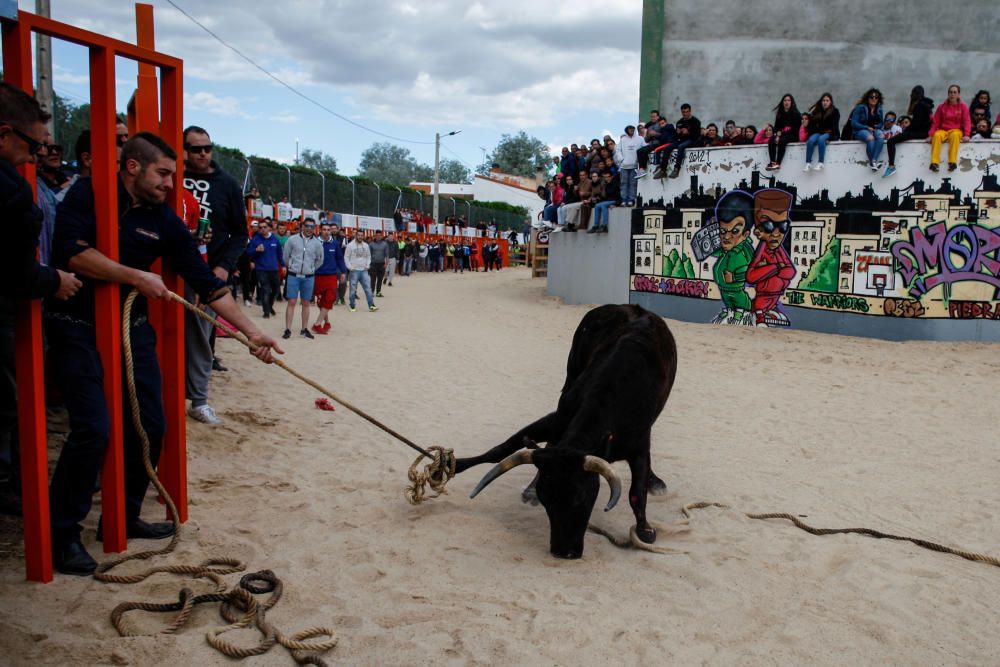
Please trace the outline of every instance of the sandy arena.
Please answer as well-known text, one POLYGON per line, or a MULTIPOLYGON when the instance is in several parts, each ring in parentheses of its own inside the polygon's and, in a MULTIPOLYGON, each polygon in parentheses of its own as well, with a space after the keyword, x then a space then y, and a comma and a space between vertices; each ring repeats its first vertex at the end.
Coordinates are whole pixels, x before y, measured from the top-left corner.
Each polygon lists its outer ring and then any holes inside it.
MULTIPOLYGON (((548 554, 548 525, 543 509, 522 504, 519 493, 533 473, 526 467, 509 473, 472 501, 466 496, 488 467, 476 467, 449 483, 450 494, 413 508, 402 497, 412 451, 341 407, 331 414, 313 407, 318 393, 277 368, 259 365, 235 341, 219 341, 220 356, 231 371, 214 375, 210 399, 225 422, 217 428, 188 421, 191 517, 173 562, 197 562, 214 554, 243 557, 250 571, 271 568, 286 582, 284 598, 267 618, 287 632, 315 625, 335 625, 341 644, 324 656, 333 665, 568 665, 637 664, 718 665, 980 665, 1000 663, 995 604, 1000 597, 1000 569, 898 543, 852 535, 814 537, 782 521, 752 521, 741 512, 790 512, 819 527, 868 527, 1000 555, 1000 462, 993 418, 1000 359, 997 346, 960 343, 893 343, 800 332, 717 327, 667 321, 679 344, 679 369, 673 393, 653 432, 652 464, 670 491, 649 501, 650 519, 672 524, 685 503, 719 500, 734 508, 696 510, 688 532, 661 536, 658 544, 684 553, 664 555, 622 550, 591 533, 581 561, 559 561, 548 554)), ((522 269, 487 275, 419 275, 394 281, 378 313, 334 309, 332 336, 285 341, 285 360, 419 443, 451 446, 460 457, 479 454, 555 406, 574 329, 588 307, 563 305, 544 295, 544 282, 522 269)), ((12 520, 5 519, 6 553, 0 561, 0 662, 19 665, 233 665, 205 643, 205 631, 223 624, 214 605, 200 606, 181 635, 121 639, 108 621, 111 609, 123 600, 174 600, 182 580, 163 574, 131 587, 60 575, 49 585, 25 583, 20 548, 10 546, 12 520)), ((626 501, 604 515, 607 487, 602 487, 594 522, 625 536, 634 519, 626 501)), ((283 648, 241 663, 247 665, 294 665, 283 648)), ((97 507, 86 523, 84 543, 97 558, 105 558, 94 538, 97 507)), ((133 615, 136 624, 152 632, 166 623, 164 615, 133 615)), ((256 644, 258 634, 242 630, 228 637, 256 644)), ((162 517, 151 494, 144 516, 162 517)), ((259 320, 276 335, 284 322, 259 320)), ((616 465, 627 485, 629 468, 616 465)))

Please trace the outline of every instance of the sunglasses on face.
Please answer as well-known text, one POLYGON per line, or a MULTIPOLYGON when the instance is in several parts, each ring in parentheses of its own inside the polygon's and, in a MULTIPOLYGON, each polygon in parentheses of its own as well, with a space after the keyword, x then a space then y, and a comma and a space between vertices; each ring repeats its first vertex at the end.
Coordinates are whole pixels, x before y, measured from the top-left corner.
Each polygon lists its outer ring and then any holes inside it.
POLYGON ((725 235, 740 236, 744 231, 744 226, 737 226, 733 228, 729 229, 723 228, 720 226, 719 232, 720 236, 725 235))
POLYGON ((30 155, 38 155, 47 145, 43 142, 39 142, 25 133, 11 126, 9 126, 12 132, 23 141, 27 144, 30 155))
POLYGON ((783 234, 788 232, 791 224, 787 221, 781 221, 776 223, 770 220, 766 220, 759 224, 759 229, 766 233, 772 233, 776 229, 780 230, 783 234))
POLYGON ((213 149, 213 144, 208 144, 206 145, 186 145, 185 150, 190 153, 195 154, 206 153, 210 153, 213 149))
POLYGON ((61 145, 53 144, 45 144, 45 149, 49 155, 62 155, 63 150, 61 145))

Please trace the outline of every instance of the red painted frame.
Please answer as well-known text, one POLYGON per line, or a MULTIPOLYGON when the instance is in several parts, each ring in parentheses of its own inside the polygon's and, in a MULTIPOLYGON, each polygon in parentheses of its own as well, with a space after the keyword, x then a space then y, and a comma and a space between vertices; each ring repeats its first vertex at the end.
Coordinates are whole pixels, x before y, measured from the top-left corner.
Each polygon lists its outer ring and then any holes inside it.
MULTIPOLYGON (((2 20, 4 80, 32 93, 31 33, 44 34, 86 47, 90 53, 91 104, 92 130, 93 179, 97 220, 97 249, 113 260, 118 258, 116 138, 112 119, 115 112, 115 57, 123 57, 140 63, 136 129, 156 131, 181 155, 183 61, 152 50, 152 6, 137 5, 140 45, 134 45, 20 10, 17 21, 2 20), (161 72, 162 119, 156 124, 155 67, 161 72)), ((38 300, 20 304, 16 340, 19 430, 22 465, 26 575, 29 580, 46 582, 52 579, 41 313, 38 300)), ((98 348, 104 368, 105 390, 111 427, 102 476, 103 542, 106 553, 125 550, 121 358, 121 317, 117 284, 99 286, 96 297, 96 331, 98 348)), ((169 471, 167 487, 175 496, 182 522, 186 517, 183 369, 183 317, 179 306, 160 309, 160 353, 164 371, 164 399, 169 428, 160 465, 169 471)), ((180 211, 183 163, 180 159, 171 204, 180 211)), ((25 165, 21 174, 34 184, 34 165, 25 165)), ((166 275, 168 287, 177 288, 178 279, 166 275)))

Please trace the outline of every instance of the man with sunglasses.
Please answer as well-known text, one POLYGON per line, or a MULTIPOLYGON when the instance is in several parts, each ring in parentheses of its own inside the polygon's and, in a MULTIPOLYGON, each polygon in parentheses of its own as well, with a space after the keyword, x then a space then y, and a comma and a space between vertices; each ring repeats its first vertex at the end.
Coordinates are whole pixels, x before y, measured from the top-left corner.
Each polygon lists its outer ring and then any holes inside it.
POLYGON ((756 286, 756 293, 751 305, 757 326, 790 326, 787 317, 776 309, 781 297, 795 275, 796 271, 782 243, 790 228, 789 212, 794 198, 790 193, 776 189, 764 189, 754 193, 754 235, 760 240, 746 275, 746 281, 756 286))
POLYGON ((0 213, 4 234, 4 259, 0 264, 0 512, 20 514, 20 485, 18 453, 17 392, 15 380, 15 348, 14 337, 16 301, 55 296, 60 299, 67 299, 76 293, 81 284, 72 273, 60 271, 39 262, 37 258, 43 219, 42 212, 35 203, 31 187, 16 169, 19 165, 34 162, 43 150, 48 132, 46 124, 50 116, 43 111, 36 100, 19 88, 6 83, 0 83, 0 213))
POLYGON ((323 244, 315 235, 316 223, 313 219, 308 218, 303 221, 298 234, 291 235, 282 250, 287 269, 285 327, 283 338, 290 338, 296 304, 300 299, 302 308, 300 336, 310 339, 314 338, 309 328, 310 304, 313 298, 316 271, 324 264, 325 251, 323 244))
MULTIPOLYGON (((198 218, 207 218, 210 222, 207 243, 207 262, 213 273, 223 282, 227 282, 247 244, 246 210, 241 186, 213 160, 213 146, 206 130, 197 126, 189 126, 183 133, 185 157, 184 187, 195 198, 199 207, 198 218)), ((208 384, 214 361, 214 326, 185 310, 185 336, 186 396, 192 402, 187 414, 193 419, 209 424, 218 424, 220 420, 208 402, 208 384)), ((186 298, 192 302, 197 295, 186 285, 186 298)))

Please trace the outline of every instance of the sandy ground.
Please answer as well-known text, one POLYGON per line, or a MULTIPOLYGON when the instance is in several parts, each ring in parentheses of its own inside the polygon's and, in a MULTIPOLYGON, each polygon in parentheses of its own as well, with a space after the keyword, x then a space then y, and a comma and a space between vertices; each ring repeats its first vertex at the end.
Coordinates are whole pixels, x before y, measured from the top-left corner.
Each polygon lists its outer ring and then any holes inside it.
MULTIPOLYGON (((979 665, 1000 663, 995 604, 1000 597, 1000 569, 898 543, 851 535, 814 537, 782 521, 749 521, 741 512, 792 511, 817 527, 867 526, 1000 555, 1000 501, 995 490, 1000 466, 992 409, 1000 364, 997 345, 921 343, 897 344, 793 331, 761 331, 668 322, 678 342, 680 365, 673 394, 654 430, 652 464, 669 486, 669 495, 650 498, 650 517, 662 523, 677 521, 682 504, 705 500, 725 502, 734 508, 698 510, 687 533, 661 537, 660 543, 686 553, 666 556, 617 549, 600 536, 588 535, 583 560, 567 562, 550 557, 544 510, 522 504, 518 493, 532 473, 523 467, 503 477, 475 500, 466 497, 486 467, 473 469, 450 483, 451 494, 413 509, 401 496, 411 451, 345 410, 325 413, 312 406, 318 393, 278 369, 261 366, 230 341, 220 342, 220 355, 231 370, 213 380, 212 398, 226 424, 214 428, 189 422, 191 520, 174 562, 195 562, 212 555, 239 555, 253 570, 271 568, 286 581, 285 597, 268 618, 287 631, 318 624, 336 625, 341 644, 327 655, 331 663, 358 665, 464 664, 979 665)), ((296 337, 287 343, 287 361, 422 444, 443 444, 466 456, 480 453, 555 406, 572 333, 588 307, 567 307, 544 295, 544 283, 522 269, 487 275, 420 275, 396 281, 376 314, 335 309, 333 335, 312 341, 296 337)), ((122 600, 172 599, 181 582, 165 574, 129 587, 58 575, 51 585, 26 584, 18 558, 0 561, 0 663, 19 664, 232 665, 205 643, 205 632, 220 623, 215 609, 200 608, 182 635, 122 639, 110 625, 108 612, 122 600)), ((633 519, 625 501, 612 512, 594 514, 598 524, 625 535, 633 519)), ((294 664, 277 647, 248 665, 294 664)), ((153 632, 164 618, 136 616, 136 623, 153 632)), ((145 515, 160 516, 150 497, 145 515)), ((100 554, 89 529, 87 547, 100 554)))

